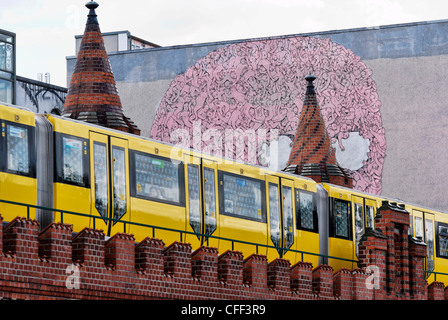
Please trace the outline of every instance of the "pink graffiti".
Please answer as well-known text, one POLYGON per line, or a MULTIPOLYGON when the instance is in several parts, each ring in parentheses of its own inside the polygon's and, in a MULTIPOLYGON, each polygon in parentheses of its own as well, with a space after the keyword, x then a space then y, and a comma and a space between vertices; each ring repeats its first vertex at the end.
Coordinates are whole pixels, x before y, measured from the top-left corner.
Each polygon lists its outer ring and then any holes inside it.
POLYGON ((200 120, 202 131, 212 128, 223 131, 227 129, 264 129, 269 130, 278 129, 280 135, 294 136, 302 107, 306 83, 304 77, 312 72, 317 78, 315 82, 318 99, 327 128, 333 143, 338 142, 343 149, 343 139, 347 138, 350 132, 356 132, 370 142, 368 158, 358 170, 351 172, 356 189, 376 194, 381 194, 381 178, 386 149, 385 131, 382 125, 380 109, 381 105, 371 71, 352 51, 330 40, 305 37, 285 37, 283 38, 242 42, 217 49, 198 61, 184 73, 175 78, 160 103, 151 132, 151 137, 158 140, 170 142, 170 134, 176 129, 181 128, 188 129, 193 136, 193 123, 200 120))

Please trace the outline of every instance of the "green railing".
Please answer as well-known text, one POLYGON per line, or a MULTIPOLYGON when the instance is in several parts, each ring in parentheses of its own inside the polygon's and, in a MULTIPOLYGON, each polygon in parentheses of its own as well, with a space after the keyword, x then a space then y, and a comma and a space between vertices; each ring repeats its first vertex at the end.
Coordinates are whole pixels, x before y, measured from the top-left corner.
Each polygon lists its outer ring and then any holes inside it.
POLYGON ((334 259, 354 263, 358 263, 358 261, 344 258, 326 255, 304 251, 258 243, 205 234, 189 231, 170 228, 146 224, 130 221, 121 220, 88 214, 40 206, 5 200, 0 199, 0 203, 2 203, 19 206, 26 207, 26 215, 29 220, 30 218, 30 209, 43 210, 53 212, 53 214, 60 214, 60 222, 64 224, 64 215, 70 215, 79 216, 93 219, 93 229, 96 229, 96 220, 99 219, 105 221, 109 221, 112 223, 123 223, 123 232, 127 233, 126 231, 129 226, 135 226, 147 228, 152 231, 152 237, 156 237, 156 230, 161 230, 170 232, 179 233, 180 237, 180 242, 183 242, 183 240, 187 234, 204 238, 204 243, 208 245, 210 239, 216 239, 230 242, 232 250, 235 250, 235 243, 254 246, 255 250, 255 253, 259 254, 259 248, 274 249, 278 251, 280 257, 284 257, 282 253, 291 252, 297 253, 301 255, 301 261, 304 262, 304 256, 314 256, 321 257, 325 259, 334 259))
POLYGON ((437 275, 442 276, 448 276, 448 273, 437 272, 433 271, 425 271, 426 276, 427 280, 431 275, 434 275, 434 281, 437 281, 437 275))

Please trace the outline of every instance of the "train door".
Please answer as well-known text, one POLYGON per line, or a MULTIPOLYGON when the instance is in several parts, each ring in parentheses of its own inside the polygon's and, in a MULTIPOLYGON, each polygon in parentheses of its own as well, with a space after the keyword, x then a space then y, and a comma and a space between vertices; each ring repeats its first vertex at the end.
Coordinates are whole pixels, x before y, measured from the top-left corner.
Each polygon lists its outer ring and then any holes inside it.
POLYGON ((187 209, 186 230, 197 234, 196 235, 186 234, 185 242, 190 242, 194 248, 203 245, 215 247, 219 247, 219 240, 214 238, 210 238, 209 235, 219 236, 218 222, 217 183, 217 165, 215 161, 190 155, 185 155, 186 177, 185 188, 186 186, 186 211, 187 209))
MULTIPOLYGON (((413 210, 414 223, 414 227, 415 237, 420 239, 426 243, 427 247, 427 256, 425 266, 426 271, 430 272, 437 271, 435 267, 435 259, 434 236, 434 215, 430 213, 423 212, 418 210, 413 210)), ((428 272, 427 276, 431 277, 428 272)), ((433 277, 431 281, 435 280, 433 277)))
POLYGON ((91 214, 99 216, 103 219, 94 219, 90 225, 98 229, 103 229, 106 235, 110 236, 118 232, 126 232, 125 224, 118 222, 123 218, 128 221, 131 219, 130 214, 129 191, 128 144, 127 140, 117 138, 94 132, 90 132, 91 178, 91 214))
POLYGON ((376 207, 376 201, 374 200, 354 195, 352 195, 352 204, 354 216, 354 229, 355 253, 354 251, 355 256, 358 256, 358 249, 361 238, 368 228, 374 229, 374 222, 376 207))
POLYGON ((354 217, 353 219, 351 192, 335 187, 329 187, 329 241, 328 239, 329 256, 336 257, 339 259, 330 258, 328 263, 337 271, 341 268, 353 268, 354 266, 352 260, 354 260, 354 255, 356 251, 354 243, 353 226, 354 217))
POLYGON ((293 180, 288 179, 275 176, 266 176, 266 180, 268 193, 267 199, 268 205, 268 237, 269 235, 268 245, 277 247, 274 249, 270 248, 268 251, 268 259, 272 260, 278 257, 284 257, 293 261, 295 261, 295 253, 291 252, 288 253, 288 249, 295 249, 296 242, 295 244, 294 211, 294 184, 293 180))

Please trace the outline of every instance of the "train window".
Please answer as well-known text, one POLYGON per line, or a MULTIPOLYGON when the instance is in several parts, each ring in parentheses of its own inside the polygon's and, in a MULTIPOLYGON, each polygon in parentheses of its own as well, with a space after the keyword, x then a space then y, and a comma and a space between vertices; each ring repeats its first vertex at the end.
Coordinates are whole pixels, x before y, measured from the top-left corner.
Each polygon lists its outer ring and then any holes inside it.
POLYGON ((282 246, 281 245, 280 240, 280 223, 279 219, 280 215, 279 198, 279 192, 278 185, 273 183, 269 183, 269 201, 270 223, 270 233, 271 239, 274 245, 278 247, 282 246))
POLYGON ((200 187, 199 180, 200 182, 199 170, 199 166, 190 164, 188 166, 188 188, 189 210, 189 214, 190 224, 195 233, 201 233, 201 210, 200 191, 200 187))
POLYGON ((90 167, 89 169, 88 141, 87 139, 59 133, 55 133, 55 149, 56 159, 55 168, 56 172, 55 177, 55 181, 84 187, 90 187, 89 176, 90 167))
POLYGON ((183 189, 184 177, 183 165, 181 162, 173 161, 171 159, 153 155, 133 150, 130 151, 131 191, 131 196, 178 205, 184 205, 184 196, 183 189))
POLYGON ((420 239, 422 240, 424 239, 423 230, 423 219, 420 217, 415 217, 415 237, 420 239))
POLYGON ((430 271, 434 270, 435 265, 434 252, 434 246, 433 225, 433 221, 429 219, 425 219, 426 239, 425 244, 426 242, 427 248, 427 266, 425 270, 430 271))
POLYGON ((295 191, 297 229, 318 232, 317 212, 317 208, 316 203, 314 199, 314 194, 310 192, 297 189, 295 191))
POLYGON ((125 155, 125 149, 121 147, 114 146, 112 147, 113 165, 113 185, 114 207, 114 219, 120 219, 125 214, 127 210, 126 189, 126 178, 125 155))
POLYGON ((437 256, 440 257, 444 258, 448 258, 448 224, 438 222, 437 225, 437 256))
POLYGON ((287 186, 282 186, 283 204, 283 217, 285 241, 285 247, 290 248, 294 241, 293 224, 293 215, 292 188, 287 186))
POLYGON ((354 204, 355 224, 355 233, 356 243, 358 244, 364 232, 363 227, 363 205, 355 202, 354 204))
POLYGON ((108 201, 107 162, 107 149, 106 144, 98 142, 94 142, 93 151, 94 149, 94 173, 95 195, 95 206, 101 216, 107 218, 108 201))
POLYGON ((374 228, 375 208, 371 206, 366 206, 366 229, 371 228, 369 229, 374 229, 374 228))
POLYGON ((220 190, 222 197, 220 194, 220 205, 223 210, 219 210, 224 214, 262 222, 266 222, 265 205, 265 196, 264 181, 233 174, 222 172, 220 172, 220 190))
POLYGON ((62 171, 64 181, 78 183, 82 183, 83 179, 83 144, 82 140, 70 137, 62 137, 62 142, 63 154, 62 159, 63 173, 62 171))
POLYGON ((6 135, 7 137, 7 169, 13 171, 20 173, 29 174, 28 132, 27 128, 14 126, 15 125, 7 125, 6 135))
POLYGON ((351 213, 350 202, 341 200, 335 198, 333 202, 332 221, 332 236, 345 239, 351 239, 350 225, 351 213))
POLYGON ((204 168, 204 193, 205 215, 205 219, 206 227, 205 234, 209 235, 213 233, 216 229, 216 208, 215 175, 215 170, 208 168, 204 168))

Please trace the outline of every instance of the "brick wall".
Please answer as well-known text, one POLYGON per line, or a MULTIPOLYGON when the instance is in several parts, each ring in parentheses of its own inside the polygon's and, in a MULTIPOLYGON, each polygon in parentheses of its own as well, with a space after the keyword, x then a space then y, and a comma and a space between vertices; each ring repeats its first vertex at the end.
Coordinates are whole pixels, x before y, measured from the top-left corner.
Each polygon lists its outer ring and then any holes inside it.
POLYGON ((300 262, 291 267, 289 260, 279 259, 269 262, 264 255, 255 254, 245 257, 239 251, 229 251, 219 254, 215 248, 201 247, 193 252, 190 244, 175 242, 166 246, 161 239, 147 238, 136 244, 132 235, 119 233, 106 240, 103 231, 86 228, 74 235, 68 224, 53 223, 39 233, 39 224, 33 220, 18 217, 5 226, 0 225, 0 298, 7 299, 230 299, 318 300, 425 299, 442 299, 446 297, 444 284, 439 282, 427 286, 422 267, 425 250, 421 243, 409 241, 409 280, 407 286, 408 294, 399 296, 388 286, 391 275, 387 266, 388 238, 378 231, 366 234, 360 247, 360 269, 342 269, 335 272, 330 265, 313 266, 306 262, 300 262), (372 270, 365 268, 370 265, 378 266, 380 275, 380 286, 375 289, 368 288, 372 270))

